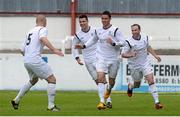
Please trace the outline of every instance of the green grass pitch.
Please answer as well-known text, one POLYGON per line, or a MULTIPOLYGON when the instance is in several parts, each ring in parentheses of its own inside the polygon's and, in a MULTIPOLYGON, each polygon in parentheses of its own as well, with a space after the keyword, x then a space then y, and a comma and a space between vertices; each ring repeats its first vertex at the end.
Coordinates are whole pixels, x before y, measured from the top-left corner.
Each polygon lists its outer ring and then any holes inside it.
POLYGON ((153 101, 152 97, 150 93, 135 93, 131 98, 127 97, 126 93, 124 92, 112 92, 112 95, 111 95, 113 103, 113 109, 97 110, 96 107, 99 101, 99 99, 96 91, 57 91, 56 98, 56 105, 61 107, 61 111, 59 112, 50 112, 46 110, 47 106, 47 95, 46 91, 29 91, 23 98, 20 103, 19 108, 18 110, 14 110, 11 105, 10 103, 11 99, 15 97, 18 92, 19 91, 0 91, 0 116, 7 116, 5 115, 12 116, 10 115, 17 116, 71 116, 139 116, 137 115, 144 116, 176 116, 180 115, 180 93, 160 93, 159 95, 160 99, 164 106, 164 109, 160 110, 156 110, 154 107, 153 101))

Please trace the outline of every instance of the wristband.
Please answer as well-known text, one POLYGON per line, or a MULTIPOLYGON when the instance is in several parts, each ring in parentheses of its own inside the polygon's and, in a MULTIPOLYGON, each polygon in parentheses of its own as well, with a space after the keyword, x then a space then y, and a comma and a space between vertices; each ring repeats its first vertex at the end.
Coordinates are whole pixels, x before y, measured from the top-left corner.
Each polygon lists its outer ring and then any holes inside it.
POLYGON ((78 58, 80 57, 75 57, 76 60, 80 59, 78 58))
POLYGON ((116 43, 112 43, 112 46, 116 46, 116 43))
POLYGON ((86 45, 83 45, 83 49, 86 48, 86 45))

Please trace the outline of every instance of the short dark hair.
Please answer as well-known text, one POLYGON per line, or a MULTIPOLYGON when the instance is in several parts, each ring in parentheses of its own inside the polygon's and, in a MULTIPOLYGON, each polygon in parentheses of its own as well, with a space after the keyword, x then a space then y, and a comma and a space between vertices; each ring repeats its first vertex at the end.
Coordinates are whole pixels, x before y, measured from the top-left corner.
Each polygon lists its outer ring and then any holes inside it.
POLYGON ((138 24, 132 24, 134 25, 130 25, 132 26, 130 27, 137 26, 139 30, 141 30, 141 26, 138 24))
POLYGON ((84 18, 88 21, 88 19, 87 15, 83 14, 79 16, 79 19, 84 18))
POLYGON ((111 18, 111 13, 109 11, 105 11, 101 14, 104 15, 108 15, 109 18, 111 18))

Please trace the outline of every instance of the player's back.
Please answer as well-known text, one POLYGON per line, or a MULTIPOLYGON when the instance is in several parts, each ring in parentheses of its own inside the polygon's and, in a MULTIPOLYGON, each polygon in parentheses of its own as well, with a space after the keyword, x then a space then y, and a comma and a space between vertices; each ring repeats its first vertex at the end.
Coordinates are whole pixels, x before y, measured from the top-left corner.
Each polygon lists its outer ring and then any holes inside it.
POLYGON ((26 36, 26 40, 24 44, 24 62, 39 62, 37 61, 41 60, 41 55, 43 48, 43 44, 41 42, 40 37, 42 37, 42 35, 47 36, 47 29, 44 27, 39 26, 35 27, 28 32, 26 36))

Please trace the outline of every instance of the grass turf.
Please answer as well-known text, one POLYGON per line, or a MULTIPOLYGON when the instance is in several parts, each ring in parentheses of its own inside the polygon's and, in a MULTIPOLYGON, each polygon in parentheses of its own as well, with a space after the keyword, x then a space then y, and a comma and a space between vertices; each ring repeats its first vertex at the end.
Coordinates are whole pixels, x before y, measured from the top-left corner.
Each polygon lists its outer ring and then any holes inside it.
POLYGON ((160 110, 156 110, 154 107, 153 99, 150 93, 135 93, 131 98, 127 97, 126 93, 118 92, 112 92, 113 109, 97 110, 96 107, 99 102, 99 99, 96 91, 57 91, 56 98, 56 105, 60 107, 62 111, 58 112, 50 112, 46 110, 47 106, 47 95, 46 91, 29 91, 23 98, 20 103, 19 108, 18 110, 14 110, 11 105, 10 101, 17 95, 18 91, 0 91, 0 116, 6 116, 4 115, 12 116, 10 115, 17 116, 176 116, 180 115, 180 110, 179 112, 180 104, 180 93, 160 93, 159 95, 160 99, 164 106, 164 109, 160 110))

